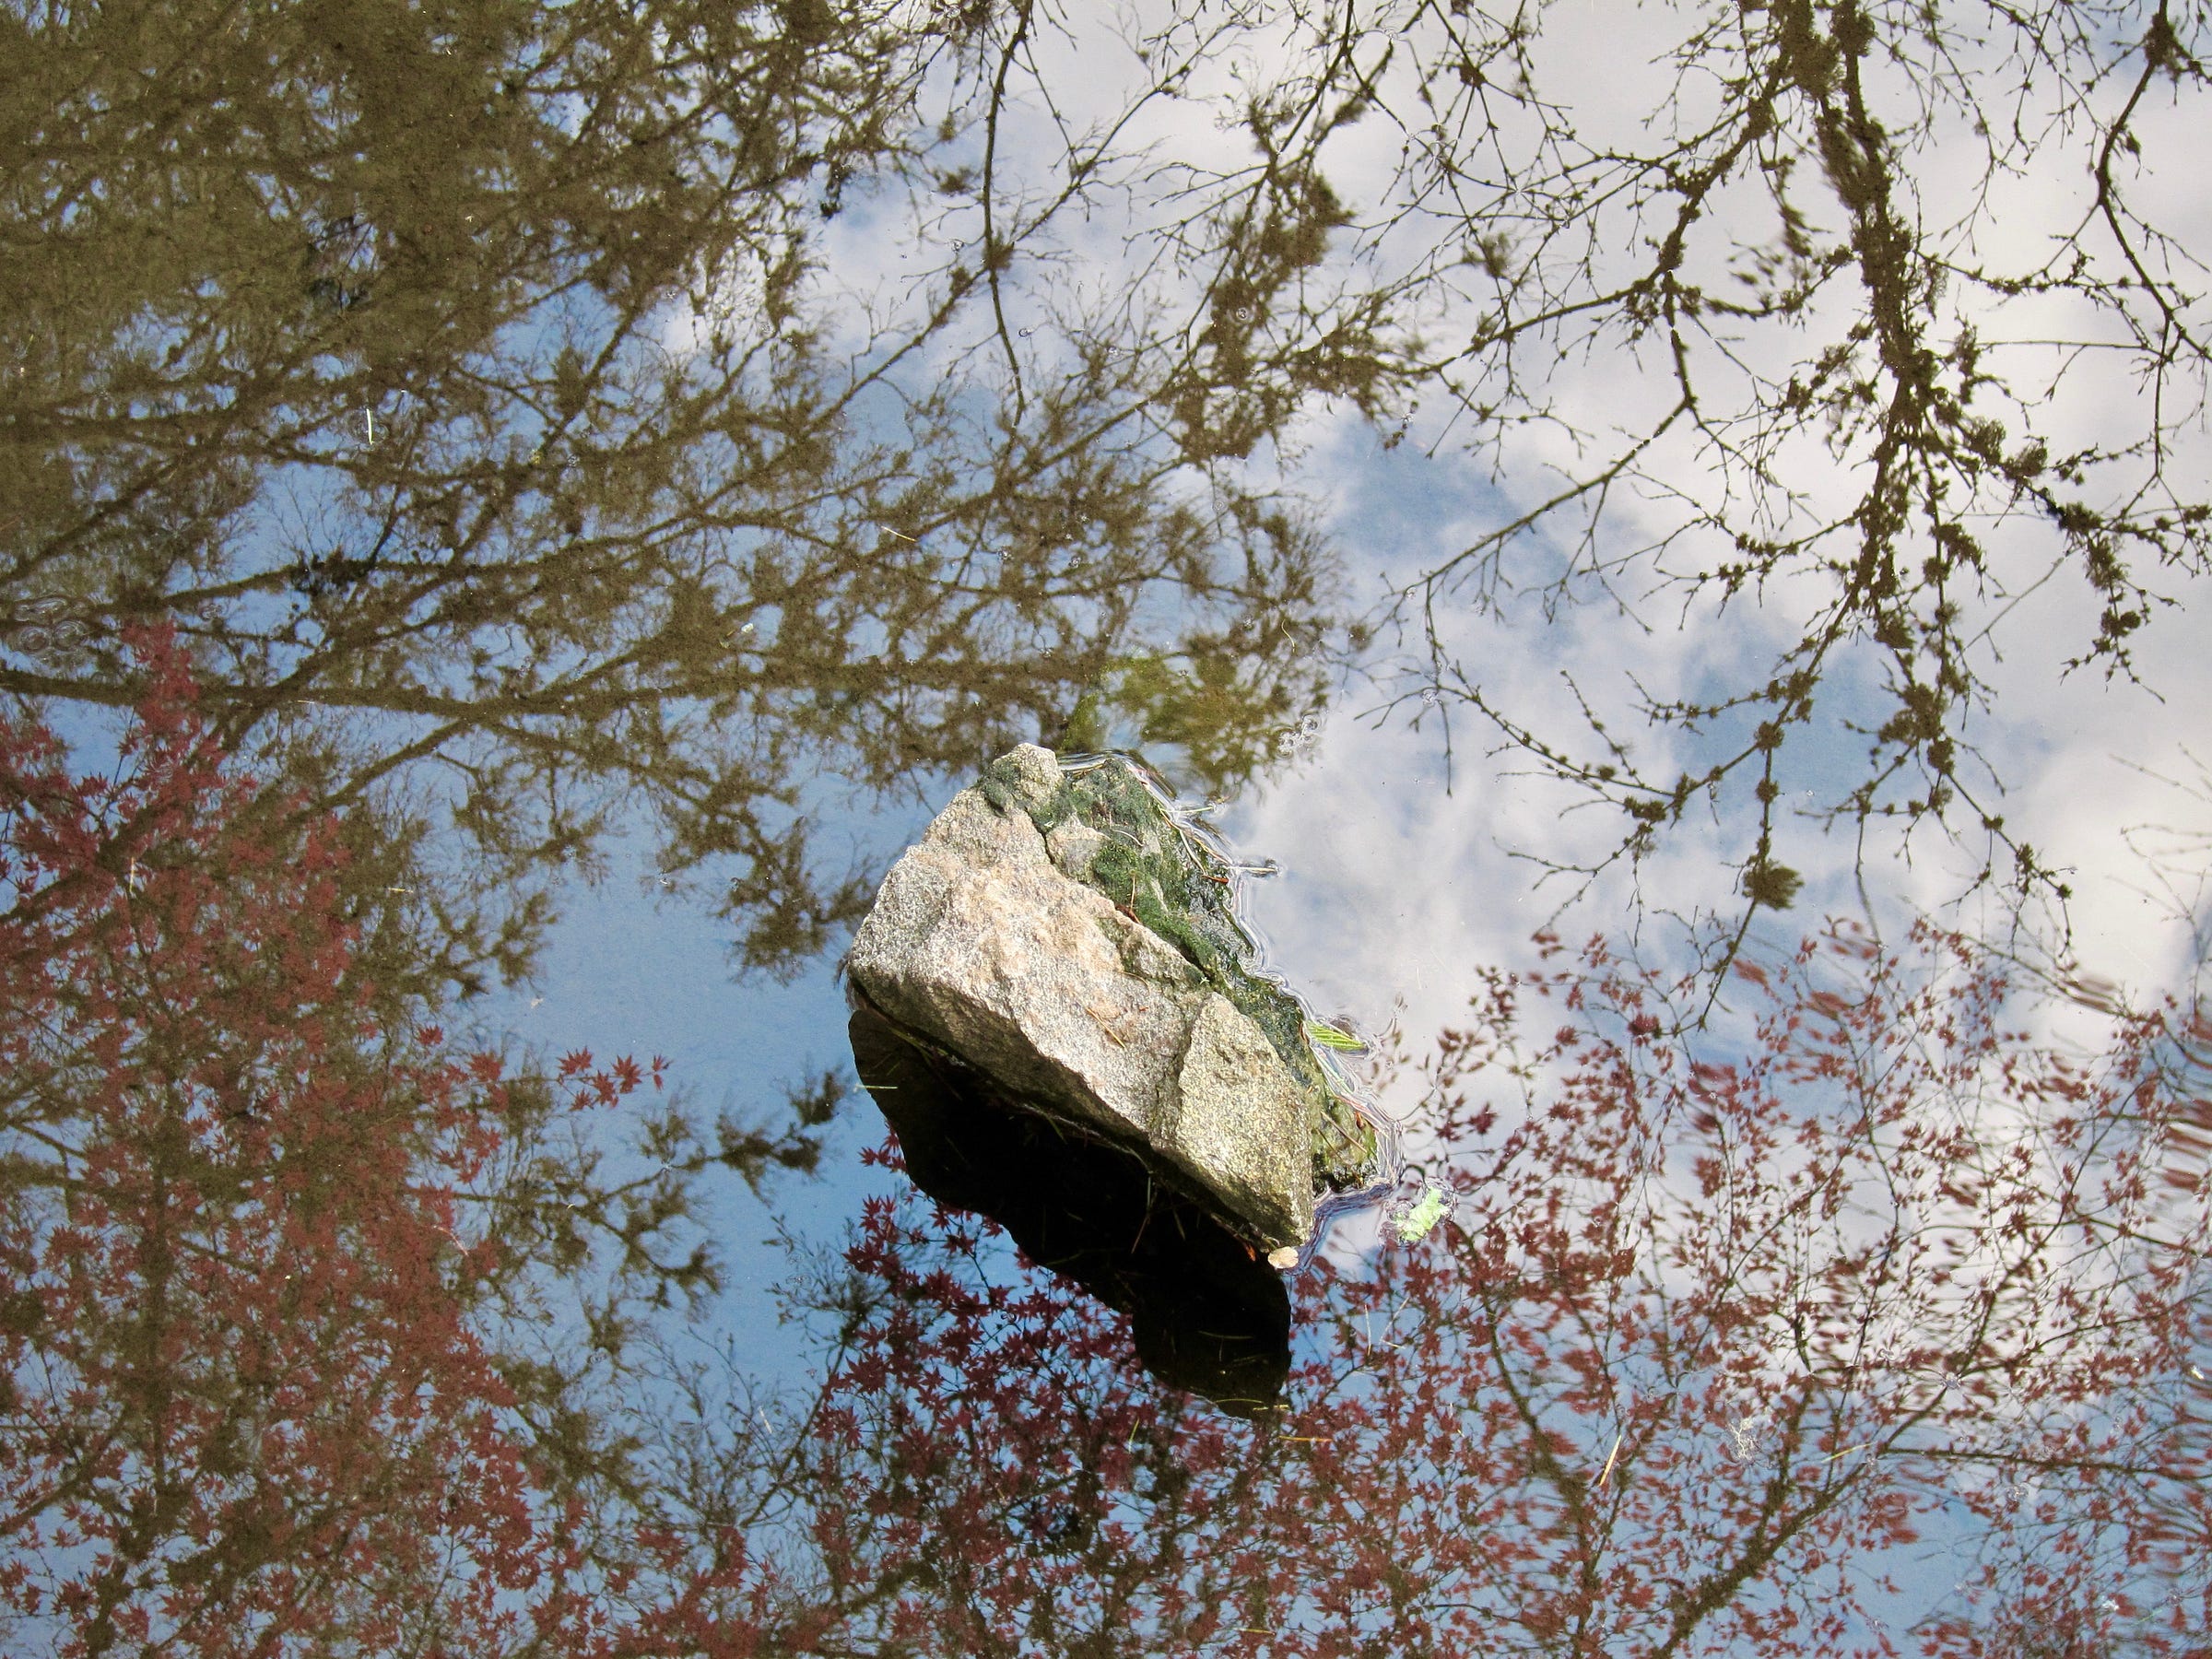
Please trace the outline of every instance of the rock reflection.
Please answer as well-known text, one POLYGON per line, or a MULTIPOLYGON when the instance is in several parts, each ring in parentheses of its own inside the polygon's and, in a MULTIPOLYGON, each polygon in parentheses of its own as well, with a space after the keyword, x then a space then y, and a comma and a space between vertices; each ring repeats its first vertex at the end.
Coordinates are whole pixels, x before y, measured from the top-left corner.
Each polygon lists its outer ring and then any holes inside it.
POLYGON ((1007 1097, 971 1069, 912 1040, 856 992, 850 1029, 856 1070, 899 1138, 907 1172, 924 1193, 948 1208, 974 1211, 1000 1223, 1031 1259, 1129 1316, 1137 1357, 1156 1378, 1249 1418, 1276 1405, 1289 1371, 1289 1302, 1279 1276, 1192 1199, 1154 1180, 1137 1156, 1074 1125, 1058 1124, 1007 1097))

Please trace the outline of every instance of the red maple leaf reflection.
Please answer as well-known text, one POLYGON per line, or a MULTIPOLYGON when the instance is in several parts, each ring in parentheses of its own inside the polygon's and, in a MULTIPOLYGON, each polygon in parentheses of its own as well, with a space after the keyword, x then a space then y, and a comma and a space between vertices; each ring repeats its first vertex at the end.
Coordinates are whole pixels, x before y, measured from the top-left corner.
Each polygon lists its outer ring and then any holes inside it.
MULTIPOLYGON (((453 1235, 454 1196, 500 1153, 500 1068, 378 1038, 351 985, 332 838, 275 847, 189 718, 189 685, 165 644, 143 641, 154 681, 126 783, 82 788, 43 734, 7 727, 0 1066, 12 1088, 0 1307, 0 1606, 59 1626, 72 1652, 713 1654, 1268 1655, 2206 1652, 2212 1622, 2204 1258, 2212 1230, 2212 1029, 2194 1010, 2105 1008, 2111 1041, 2089 1055, 2041 1037, 1996 958, 1933 931, 1894 954, 1840 926, 1783 959, 1741 962, 1735 1036, 1700 1039, 1659 1018, 1681 994, 1607 947, 1540 940, 1538 972, 1484 976, 1471 1019, 1418 1057, 1446 1217, 1418 1243, 1315 1262, 1295 1285, 1301 1337, 1286 1413, 1250 1424, 1146 1377, 1122 1319, 1018 1258, 993 1227, 902 1195, 867 1198, 848 1252, 809 1281, 830 1360, 818 1389, 781 1412, 716 1407, 693 1371, 670 1367, 660 1396, 616 1402, 636 1456, 557 1493, 540 1454, 580 1425, 509 1409, 514 1376, 472 1323, 467 1288, 486 1264, 453 1235), (1947 1580, 1926 1618, 1895 1617, 1923 1552, 1947 1580)), ((575 1051, 558 1068, 574 1104, 625 1096, 650 1069, 575 1051)), ((862 1161, 899 1173, 889 1143, 862 1161)))
MULTIPOLYGON (((148 678, 117 780, 67 777, 60 744, 41 727, 0 722, 1 876, 14 902, 0 918, 0 1064, 8 1106, 0 1177, 0 1608, 63 1653, 501 1652, 530 1629, 584 1652, 600 1618, 573 1590, 573 1517, 547 1500, 512 1415, 513 1392, 468 1318, 466 1290, 502 1249, 456 1235, 455 1198, 497 1151, 505 1100, 496 1056, 444 1057, 436 1027, 386 1041, 370 1018, 337 888, 345 860, 328 822, 280 841, 252 778, 231 771, 195 719, 189 666, 167 632, 140 631, 128 641, 148 678)), ((588 1081, 623 1093, 637 1081, 632 1067, 588 1081)))
POLYGON ((988 1230, 912 1200, 871 1202, 853 1251, 842 1361, 815 1411, 806 1485, 831 1590, 818 1604, 840 1651, 1132 1654, 2026 1653, 2027 1631, 2065 1652, 2204 1653, 2212 1548, 2202 1373, 2206 1194, 2203 1065, 2173 1041, 2191 1028, 2182 1009, 2117 1020, 2106 1053, 2084 1061, 2029 1036, 2001 964, 1960 939, 1926 931, 1893 958, 1846 928, 1738 976, 1758 993, 1735 1043, 1662 1035, 1650 1011, 1674 991, 1596 945, 1545 975, 1491 977, 1472 1026, 1444 1034, 1426 1067, 1451 1217, 1423 1241, 1350 1265, 1322 1257, 1298 1285, 1304 1348, 1287 1416, 1253 1430, 1152 1384, 1133 1363, 1120 1320, 989 1246, 988 1230), (1948 1538, 1938 1611, 1909 1630, 1895 1616, 1918 1541, 1948 1538), (1524 1047, 1517 1009, 1534 997, 1578 1010, 1574 1025, 1524 1047))

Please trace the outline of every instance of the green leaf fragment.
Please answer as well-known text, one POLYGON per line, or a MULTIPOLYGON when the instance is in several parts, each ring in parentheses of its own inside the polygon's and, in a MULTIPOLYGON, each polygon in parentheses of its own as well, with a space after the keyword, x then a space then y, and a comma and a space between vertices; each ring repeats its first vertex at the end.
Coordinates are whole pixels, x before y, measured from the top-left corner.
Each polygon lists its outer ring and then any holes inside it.
POLYGON ((1446 1211, 1447 1203, 1444 1192, 1432 1185, 1427 1188, 1418 1203, 1397 1218, 1396 1226, 1401 1240, 1407 1242, 1417 1241, 1431 1230, 1446 1211))
POLYGON ((1354 1036, 1325 1024, 1309 1019, 1305 1025, 1305 1032, 1312 1041, 1328 1048, 1342 1051, 1359 1053, 1366 1052, 1368 1045, 1354 1036))

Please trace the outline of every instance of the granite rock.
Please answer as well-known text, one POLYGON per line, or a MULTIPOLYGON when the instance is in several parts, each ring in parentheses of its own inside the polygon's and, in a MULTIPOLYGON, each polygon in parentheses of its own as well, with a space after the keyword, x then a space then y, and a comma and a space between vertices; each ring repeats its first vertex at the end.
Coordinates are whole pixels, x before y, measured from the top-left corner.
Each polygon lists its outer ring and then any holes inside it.
POLYGON ((1130 1147, 1170 1182, 1218 1206, 1225 1222, 1272 1252, 1306 1243, 1313 1234, 1315 1190, 1357 1182, 1373 1156, 1373 1137, 1326 1085, 1303 1036, 1302 1011, 1285 990, 1249 969, 1249 942, 1229 909, 1226 873, 1177 825, 1129 763, 1113 757, 1065 773, 1052 751, 1027 744, 992 764, 978 785, 960 792, 890 870, 847 959, 851 983, 883 1016, 990 1077, 1047 1116, 1130 1147))

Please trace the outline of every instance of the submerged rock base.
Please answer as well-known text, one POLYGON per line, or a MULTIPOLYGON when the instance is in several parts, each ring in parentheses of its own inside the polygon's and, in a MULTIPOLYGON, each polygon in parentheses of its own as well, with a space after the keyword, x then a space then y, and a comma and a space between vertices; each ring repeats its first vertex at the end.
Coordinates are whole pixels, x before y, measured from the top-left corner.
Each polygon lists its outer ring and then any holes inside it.
POLYGON ((858 1074, 898 1137, 911 1180, 939 1204, 988 1216, 1002 1225, 1027 1254, 1131 1318, 1136 1356, 1151 1374, 1240 1417, 1253 1417, 1277 1406, 1289 1370, 1289 1306, 1283 1281, 1197 1199, 1159 1181, 1138 1156, 1084 1126, 1041 1113, 959 1061, 904 1032, 863 997, 857 997, 849 1030, 858 1074))

